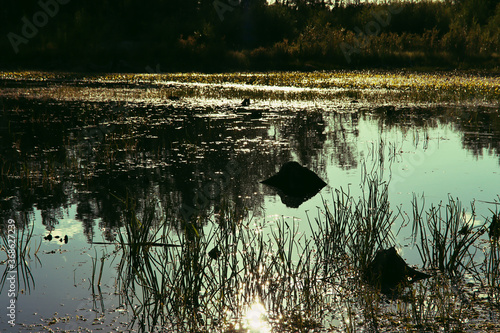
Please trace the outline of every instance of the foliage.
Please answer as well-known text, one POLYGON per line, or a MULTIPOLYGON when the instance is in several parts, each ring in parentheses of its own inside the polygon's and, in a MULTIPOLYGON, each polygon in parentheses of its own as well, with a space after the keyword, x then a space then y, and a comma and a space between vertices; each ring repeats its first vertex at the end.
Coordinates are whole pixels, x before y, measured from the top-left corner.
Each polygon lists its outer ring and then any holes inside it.
POLYGON ((8 51, 0 63, 1 67, 51 68, 90 71, 143 71, 149 66, 161 64, 164 71, 203 70, 321 68, 428 65, 454 67, 459 66, 496 67, 500 47, 500 33, 499 28, 500 6, 493 0, 486 1, 472 0, 433 2, 427 1, 384 4, 343 2, 293 1, 278 1, 270 5, 263 1, 243 1, 235 5, 209 0, 169 1, 151 0, 146 2, 138 0, 69 2, 64 5, 59 5, 55 14, 47 16, 47 22, 38 26, 36 34, 17 46, 17 54, 8 37, 9 32, 24 37, 26 20, 33 22, 37 13, 44 13, 38 2, 24 0, 5 4, 0 17, 3 23, 0 32, 4 37, 0 42, 1 48, 8 51), (341 47, 342 42, 355 49, 352 59, 347 59, 341 47), (224 10, 216 9, 216 3, 224 3, 224 10))

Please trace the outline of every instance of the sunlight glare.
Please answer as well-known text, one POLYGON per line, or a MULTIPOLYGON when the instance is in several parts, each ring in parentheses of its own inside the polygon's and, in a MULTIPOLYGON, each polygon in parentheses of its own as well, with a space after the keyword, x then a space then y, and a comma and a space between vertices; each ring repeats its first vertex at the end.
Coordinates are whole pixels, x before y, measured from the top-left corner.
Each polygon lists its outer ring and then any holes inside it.
POLYGON ((267 312, 264 306, 260 302, 256 301, 250 306, 244 318, 244 321, 249 332, 269 333, 271 332, 271 328, 268 321, 267 312))

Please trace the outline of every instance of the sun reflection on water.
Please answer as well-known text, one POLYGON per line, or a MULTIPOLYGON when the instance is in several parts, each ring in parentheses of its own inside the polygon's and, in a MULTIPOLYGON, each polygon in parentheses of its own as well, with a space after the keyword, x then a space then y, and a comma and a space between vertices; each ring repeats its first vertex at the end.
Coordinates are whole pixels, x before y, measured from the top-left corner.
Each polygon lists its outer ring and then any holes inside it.
POLYGON ((257 332, 262 333, 271 333, 271 328, 268 319, 267 312, 265 308, 259 301, 255 301, 248 309, 244 317, 244 322, 245 328, 248 332, 257 333, 257 332))

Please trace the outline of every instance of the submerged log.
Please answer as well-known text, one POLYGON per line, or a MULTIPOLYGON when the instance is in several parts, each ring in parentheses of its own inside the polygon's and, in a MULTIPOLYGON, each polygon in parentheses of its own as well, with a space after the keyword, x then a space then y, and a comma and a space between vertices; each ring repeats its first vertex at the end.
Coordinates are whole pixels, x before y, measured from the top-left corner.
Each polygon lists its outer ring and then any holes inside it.
POLYGON ((420 280, 429 278, 432 275, 420 272, 407 265, 403 258, 399 255, 394 247, 387 249, 378 251, 374 259, 368 266, 365 275, 369 283, 378 288, 385 294, 392 294, 397 292, 398 288, 402 288, 420 280))
POLYGON ((277 174, 261 182, 262 183, 276 189, 281 198, 283 203, 289 207, 297 208, 302 203, 317 194, 323 187, 327 185, 317 174, 296 162, 292 161, 284 164, 277 174))

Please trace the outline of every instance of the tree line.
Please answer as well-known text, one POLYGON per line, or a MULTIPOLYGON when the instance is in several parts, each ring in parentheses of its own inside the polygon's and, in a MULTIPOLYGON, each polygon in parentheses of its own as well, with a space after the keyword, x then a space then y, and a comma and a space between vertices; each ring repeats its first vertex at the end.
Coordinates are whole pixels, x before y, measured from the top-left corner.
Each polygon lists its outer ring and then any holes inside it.
POLYGON ((2 22, 0 47, 3 51, 0 57, 0 67, 7 69, 33 68, 75 70, 136 71, 183 71, 188 70, 209 71, 242 70, 318 69, 398 66, 469 67, 497 67, 500 51, 500 5, 498 0, 414 1, 361 2, 357 0, 279 0, 269 3, 265 0, 91 0, 85 2, 66 0, 18 0, 4 4, 0 16, 2 22))

